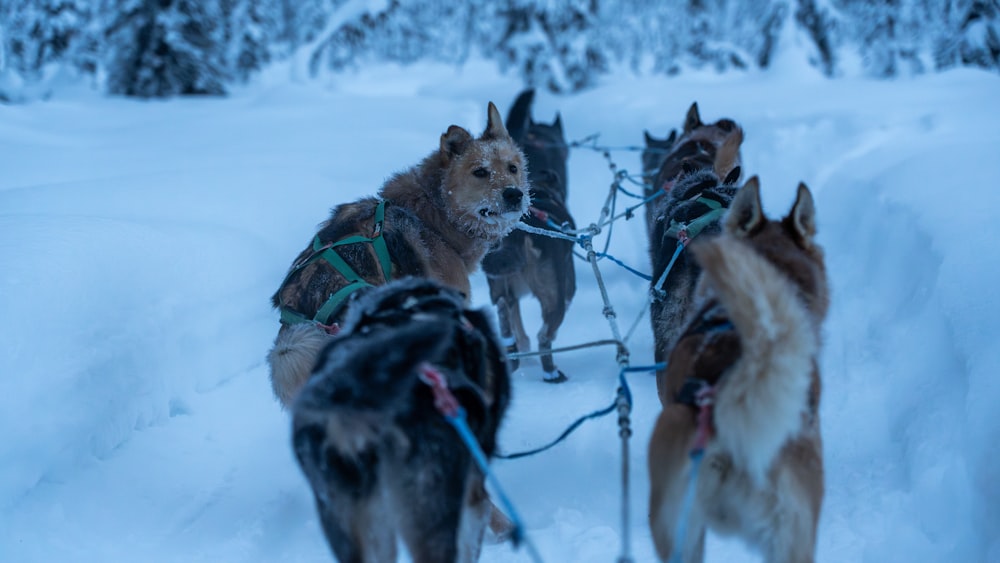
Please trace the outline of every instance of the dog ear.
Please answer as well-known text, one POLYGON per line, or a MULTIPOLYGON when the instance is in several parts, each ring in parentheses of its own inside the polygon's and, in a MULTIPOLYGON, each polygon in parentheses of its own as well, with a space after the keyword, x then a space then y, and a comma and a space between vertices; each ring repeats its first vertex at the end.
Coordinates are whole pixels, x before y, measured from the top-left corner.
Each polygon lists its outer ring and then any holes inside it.
POLYGON ((677 136, 677 130, 675 129, 671 129, 671 131, 667 138, 665 142, 667 145, 671 146, 676 142, 677 136))
POLYGON ((683 133, 686 134, 703 125, 699 112, 697 102, 693 102, 689 109, 686 116, 683 128, 683 133))
POLYGON ((472 139, 471 134, 463 128, 452 124, 448 129, 441 137, 440 144, 440 151, 442 156, 448 161, 464 152, 468 144, 472 139))
POLYGON ((794 230, 802 239, 805 243, 809 244, 816 233, 815 208, 814 201, 810 191, 806 185, 800 182, 798 186, 797 197, 789 214, 784 220, 792 226, 794 230))
POLYGON ((759 180, 757 176, 752 176, 743 187, 738 190, 731 204, 725 219, 725 230, 737 236, 746 236, 764 222, 759 189, 759 180))
POLYGON ((729 173, 725 178, 722 183, 724 185, 732 185, 737 183, 741 174, 741 166, 735 166, 729 173))
POLYGON ((552 122, 552 126, 556 128, 556 131, 559 131, 559 138, 563 138, 562 118, 562 114, 557 111, 556 114, 556 120, 552 122))
POLYGON ((716 154, 713 165, 714 171, 719 178, 727 177, 731 170, 739 166, 740 162, 739 150, 743 140, 743 134, 741 128, 737 128, 728 135, 716 154))
POLYGON ((494 139, 498 138, 509 137, 509 133, 505 127, 498 110, 492 101, 488 103, 488 117, 487 126, 481 138, 486 139, 494 139))

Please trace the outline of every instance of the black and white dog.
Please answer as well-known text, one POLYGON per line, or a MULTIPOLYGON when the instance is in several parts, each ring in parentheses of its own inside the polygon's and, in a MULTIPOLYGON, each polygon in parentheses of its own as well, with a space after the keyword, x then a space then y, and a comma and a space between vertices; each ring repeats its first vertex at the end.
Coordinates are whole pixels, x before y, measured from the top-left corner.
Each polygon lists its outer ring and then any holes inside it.
POLYGON ((442 397, 420 377, 430 370, 445 381, 448 393, 466 411, 468 424, 487 456, 495 452, 497 432, 509 402, 510 382, 504 355, 485 312, 464 308, 464 297, 457 291, 427 279, 409 278, 371 289, 350 306, 341 331, 321 353, 313 373, 293 405, 293 449, 314 493, 324 533, 339 562, 395 561, 398 535, 406 546, 414 562, 472 562, 478 558, 484 531, 494 509, 484 488, 484 477, 456 432, 434 404, 442 397))
MULTIPOLYGON (((520 308, 520 298, 531 293, 539 301, 543 324, 538 333, 538 350, 542 353, 543 381, 554 383, 566 381, 568 377, 554 364, 550 350, 576 290, 576 282, 572 251, 574 242, 515 230, 482 259, 482 268, 487 277, 492 302, 497 308, 501 335, 509 353, 530 350, 530 341, 524 328, 520 308)), ((527 225, 547 229, 561 227, 576 228, 567 206, 567 169, 568 149, 559 115, 549 124, 535 122, 531 117, 534 89, 528 89, 519 95, 507 116, 506 125, 508 131, 527 158, 531 198, 530 214, 522 219, 527 225)), ((515 359, 511 364, 512 369, 517 369, 518 363, 515 359)))

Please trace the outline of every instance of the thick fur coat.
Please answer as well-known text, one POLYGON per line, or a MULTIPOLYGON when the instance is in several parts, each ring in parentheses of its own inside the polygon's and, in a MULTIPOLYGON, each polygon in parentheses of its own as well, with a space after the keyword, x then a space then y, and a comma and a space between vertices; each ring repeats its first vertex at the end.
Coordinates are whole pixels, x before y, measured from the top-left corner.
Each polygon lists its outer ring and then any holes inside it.
POLYGON ((293 443, 296 456, 312 488, 324 533, 337 559, 342 562, 396 561, 397 536, 404 542, 414 563, 476 562, 491 510, 482 475, 465 445, 436 406, 433 389, 419 377, 427 365, 442 375, 451 393, 466 412, 468 424, 487 457, 495 452, 497 432, 509 402, 510 381, 502 349, 484 312, 464 308, 464 295, 431 280, 410 278, 386 284, 365 294, 351 307, 340 335, 332 339, 321 353, 313 374, 293 405, 293 443))
MULTIPOLYGON (((530 204, 525 157, 506 130, 495 106, 489 103, 487 128, 478 139, 462 128, 453 125, 441 136, 438 148, 417 165, 388 179, 377 198, 370 197, 336 207, 316 235, 320 244, 333 243, 352 236, 372 237, 375 233, 375 213, 380 199, 385 201, 385 217, 380 234, 384 238, 391 261, 390 272, 384 272, 371 243, 356 243, 335 248, 343 260, 372 287, 383 284, 386 279, 407 276, 429 277, 470 297, 469 275, 477 270, 485 253, 511 231, 530 204)), ((273 391, 286 408, 309 377, 320 349, 330 340, 330 331, 311 322, 283 323, 268 357, 273 391)), ((310 261, 315 248, 311 243, 295 260, 286 279, 272 298, 273 305, 311 320, 332 295, 350 283, 343 273, 325 260, 310 261)), ((350 300, 334 312, 329 323, 337 323, 350 300)))
POLYGON ((815 210, 810 191, 802 184, 789 215, 778 221, 767 219, 762 212, 756 176, 739 191, 725 219, 723 235, 694 243, 691 248, 703 271, 699 289, 699 308, 669 355, 668 368, 657 377, 664 407, 651 438, 648 462, 651 482, 650 523, 658 555, 665 560, 679 553, 685 563, 702 562, 706 527, 725 535, 737 535, 762 552, 768 562, 813 562, 817 527, 823 495, 823 467, 819 420, 820 378, 818 363, 821 325, 828 308, 828 285, 822 250, 815 242, 815 210), (714 436, 705 443, 690 512, 683 515, 684 499, 694 465, 690 455, 699 427, 699 409, 684 398, 683 389, 690 378, 714 388, 714 405, 710 421, 714 436), (676 537, 679 519, 686 518, 685 537, 676 537))

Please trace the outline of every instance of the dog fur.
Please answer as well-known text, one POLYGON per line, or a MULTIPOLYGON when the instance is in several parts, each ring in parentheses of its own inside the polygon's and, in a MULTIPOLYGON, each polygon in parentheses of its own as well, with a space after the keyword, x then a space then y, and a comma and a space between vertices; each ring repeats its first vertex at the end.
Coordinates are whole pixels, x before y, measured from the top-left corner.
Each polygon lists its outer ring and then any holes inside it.
MULTIPOLYGON (((530 204, 525 157, 506 130, 495 105, 488 104, 488 125, 478 139, 459 126, 452 125, 440 138, 439 148, 417 165, 388 179, 378 195, 386 201, 383 235, 390 253, 392 277, 417 276, 434 279, 470 297, 469 275, 477 270, 483 255, 509 233, 530 204)), ((274 392, 286 409, 308 378, 319 351, 331 337, 315 323, 282 324, 268 358, 274 392)), ((295 268, 313 254, 311 244, 298 256, 285 282, 271 298, 275 308, 289 308, 311 320, 330 296, 349 282, 325 260, 317 260, 299 269, 295 268)), ((368 197, 336 207, 317 233, 321 243, 334 242, 353 235, 372 236, 378 198, 368 197)), ((359 243, 339 247, 336 252, 373 287, 384 283, 384 276, 371 243, 359 243)), ((334 314, 333 323, 341 316, 349 300, 334 314)))
MULTIPOLYGON (((482 268, 487 277, 492 302, 497 308, 500 330, 509 354, 530 349, 530 341, 524 328, 520 308, 520 299, 527 294, 534 295, 540 305, 543 324, 537 335, 539 352, 550 350, 576 290, 576 281, 572 250, 574 242, 515 230, 482 260, 482 268)), ((534 122, 530 114, 535 90, 529 89, 519 94, 507 118, 507 129, 527 157, 532 205, 531 213, 521 220, 537 228, 553 228, 536 215, 540 212, 559 225, 575 228, 575 223, 567 208, 567 168, 568 150, 559 114, 550 124, 534 122)), ((556 366, 549 352, 540 356, 546 382, 563 382, 568 378, 556 366)), ((511 369, 518 369, 517 359, 511 361, 511 369)))
MULTIPOLYGON (((727 208, 737 190, 740 173, 740 149, 743 139, 742 129, 731 119, 721 119, 712 124, 703 124, 696 104, 691 104, 681 134, 660 166, 655 186, 667 193, 651 203, 653 220, 649 232, 649 249, 652 268, 651 287, 655 288, 677 249, 678 239, 669 229, 672 221, 685 222, 695 219, 712 210, 699 200, 699 196, 714 200, 727 208)), ((650 309, 650 319, 655 340, 654 357, 656 362, 663 362, 693 311, 694 291, 700 268, 688 251, 683 251, 676 259, 663 283, 654 294, 650 309)), ((714 221, 699 234, 698 238, 713 236, 721 231, 718 221, 714 221)))
MULTIPOLYGON (((659 188, 655 183, 661 167, 677 140, 677 130, 673 128, 665 139, 658 139, 650 134, 648 130, 644 130, 644 147, 641 154, 642 178, 645 185, 644 192, 647 198, 653 196, 659 188)), ((653 223, 654 204, 646 204, 645 209, 645 218, 648 231, 653 223)))
MULTIPOLYGON (((708 125, 701 120, 697 101, 688 108, 680 136, 673 130, 665 140, 659 140, 644 132, 646 147, 642 154, 643 174, 646 182, 645 195, 651 197, 660 191, 669 192, 675 182, 685 173, 705 169, 715 169, 718 175, 724 179, 732 169, 741 165, 739 147, 742 142, 742 131, 732 119, 724 118, 708 125), (732 144, 735 140, 732 136, 739 130, 740 138, 735 144, 735 151, 729 150, 719 158, 720 149, 728 142, 732 144)), ((651 233, 656 222, 663 197, 646 206, 647 231, 651 233)))
POLYGON ((823 495, 823 463, 819 421, 820 379, 818 364, 821 325, 828 308, 828 286, 822 250, 815 242, 815 209, 810 191, 801 183, 790 213, 779 221, 767 219, 762 212, 758 180, 754 176, 738 192, 724 220, 724 234, 692 243, 691 250, 703 269, 699 290, 700 308, 670 354, 667 370, 659 375, 663 410, 654 427, 648 458, 650 479, 650 525, 659 558, 667 560, 677 549, 686 563, 702 562, 706 527, 725 535, 737 535, 763 552, 766 562, 813 562, 817 527, 823 495), (679 400, 686 379, 698 378, 715 387, 713 425, 715 436, 706 443, 684 537, 675 537, 693 464, 689 455, 698 425, 696 408, 679 400))
POLYGON ((298 461, 313 490, 324 533, 337 559, 343 563, 396 561, 397 534, 416 563, 476 562, 492 507, 484 488, 484 477, 457 434, 436 407, 432 389, 420 381, 418 371, 425 362, 444 374, 451 392, 466 411, 468 423, 487 457, 495 452, 497 432, 509 402, 510 382, 503 352, 484 311, 465 309, 463 294, 428 279, 407 278, 370 290, 352 305, 343 324, 343 332, 328 343, 320 355, 312 376, 293 404, 293 444, 298 461))

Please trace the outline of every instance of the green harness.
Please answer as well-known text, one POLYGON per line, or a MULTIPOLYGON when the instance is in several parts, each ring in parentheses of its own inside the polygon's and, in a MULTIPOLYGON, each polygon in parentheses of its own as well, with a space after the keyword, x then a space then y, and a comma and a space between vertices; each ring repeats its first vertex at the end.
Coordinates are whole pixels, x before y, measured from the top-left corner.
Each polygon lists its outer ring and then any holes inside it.
POLYGON ((279 293, 295 273, 318 260, 324 260, 347 280, 348 284, 331 294, 312 319, 286 306, 280 308, 281 322, 288 325, 306 322, 313 322, 323 325, 327 325, 331 316, 349 295, 360 288, 372 286, 351 268, 349 264, 336 252, 335 248, 351 244, 368 243, 373 245, 385 282, 391 281, 391 271, 392 265, 383 233, 385 201, 381 200, 376 209, 374 231, 370 238, 358 235, 348 237, 335 242, 322 243, 317 234, 313 241, 313 252, 308 258, 293 266, 279 288, 279 293))
POLYGON ((705 228, 725 213, 726 209, 717 200, 700 196, 694 201, 704 205, 711 210, 688 223, 682 223, 672 219, 669 227, 665 234, 669 235, 674 238, 683 241, 683 239, 692 239, 702 232, 705 228))

